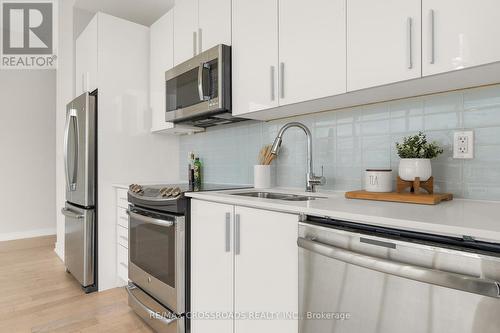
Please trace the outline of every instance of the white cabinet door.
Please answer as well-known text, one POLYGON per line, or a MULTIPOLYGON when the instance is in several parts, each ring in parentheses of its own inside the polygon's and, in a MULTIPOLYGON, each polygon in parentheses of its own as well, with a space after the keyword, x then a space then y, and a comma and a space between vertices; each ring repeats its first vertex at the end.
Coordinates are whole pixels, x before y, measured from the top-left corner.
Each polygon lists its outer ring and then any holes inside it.
MULTIPOLYGON (((314 0, 306 2, 299 0, 279 0, 279 47, 280 69, 280 105, 284 105, 339 94, 346 92, 346 21, 345 0, 314 0)), ((261 23, 261 15, 251 15, 256 25, 261 23)), ((257 43, 255 47, 256 52, 262 52, 263 48, 257 43)))
POLYGON ((165 130, 173 127, 173 124, 165 122, 165 72, 173 67, 174 42, 173 41, 174 34, 173 11, 170 11, 150 26, 150 99, 152 115, 152 123, 151 130, 154 132, 165 130))
POLYGON ((278 83, 278 0, 233 0, 232 18, 233 22, 232 27, 233 38, 232 43, 232 74, 233 80, 232 84, 233 110, 233 115, 242 115, 250 112, 277 107, 279 98, 277 89, 278 83))
POLYGON ((98 88, 98 83, 98 16, 96 14, 84 30, 76 40, 75 51, 76 51, 75 58, 75 71, 76 97, 86 92, 90 92, 98 88))
POLYGON ((199 53, 219 44, 231 45, 231 0, 199 0, 199 21, 198 40, 199 44, 198 47, 199 53))
MULTIPOLYGON (((235 206, 235 248, 234 309, 236 313, 274 313, 285 314, 298 312, 298 250, 297 246, 298 224, 298 217, 294 215, 235 206)), ((235 333, 253 333, 258 332, 291 333, 298 333, 298 322, 294 320, 282 319, 264 320, 249 319, 245 320, 235 320, 235 333)))
MULTIPOLYGON (((232 236, 233 230, 232 226, 233 206, 197 200, 191 200, 191 312, 196 313, 205 313, 213 314, 217 312, 228 314, 233 312, 233 251, 232 236)), ((205 333, 209 332, 226 333, 233 333, 233 320, 216 320, 209 318, 205 319, 191 319, 191 333, 205 333)))
POLYGON ((500 34, 500 0, 483 0, 479 1, 463 0, 422 0, 423 48, 423 75, 426 76, 479 65, 500 61, 500 44, 497 39, 500 34))
POLYGON ((347 90, 352 91, 421 77, 421 0, 401 0, 397 1, 391 0, 368 1, 362 0, 347 0, 347 90))
POLYGON ((177 65, 191 58, 198 53, 197 45, 198 43, 198 0, 176 0, 174 10, 174 65, 177 65))

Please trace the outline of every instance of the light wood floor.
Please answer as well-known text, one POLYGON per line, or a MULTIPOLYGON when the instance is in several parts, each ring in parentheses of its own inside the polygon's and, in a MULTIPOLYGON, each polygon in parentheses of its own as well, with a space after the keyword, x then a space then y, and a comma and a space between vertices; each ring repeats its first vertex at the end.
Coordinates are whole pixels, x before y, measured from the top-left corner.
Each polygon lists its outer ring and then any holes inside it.
POLYGON ((16 241, 0 242, 0 332, 16 333, 33 332, 154 332, 131 311, 127 304, 126 292, 122 287, 99 293, 85 294, 75 279, 65 272, 64 265, 56 255, 54 251, 55 238, 50 236, 16 241))

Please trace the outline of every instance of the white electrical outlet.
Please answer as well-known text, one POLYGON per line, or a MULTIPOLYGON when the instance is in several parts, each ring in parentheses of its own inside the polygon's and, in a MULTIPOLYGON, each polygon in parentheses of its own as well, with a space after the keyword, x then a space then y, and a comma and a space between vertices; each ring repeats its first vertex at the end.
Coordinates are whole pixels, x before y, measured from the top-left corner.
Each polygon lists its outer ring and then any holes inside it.
POLYGON ((458 159, 472 159, 473 157, 474 138, 473 131, 463 131, 459 132, 455 132, 454 135, 453 154, 453 158, 458 159))

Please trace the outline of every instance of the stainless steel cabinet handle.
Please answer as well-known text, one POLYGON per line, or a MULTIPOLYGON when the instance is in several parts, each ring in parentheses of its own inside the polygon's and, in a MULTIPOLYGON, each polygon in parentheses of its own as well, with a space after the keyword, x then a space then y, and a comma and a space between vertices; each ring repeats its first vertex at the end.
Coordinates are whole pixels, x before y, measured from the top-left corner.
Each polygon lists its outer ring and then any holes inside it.
POLYGON ((412 36, 412 18, 410 17, 408 17, 407 22, 407 33, 408 53, 408 69, 412 69, 413 67, 413 62, 412 55, 413 51, 412 44, 413 43, 412 36))
POLYGON ((197 32, 195 31, 193 31, 193 56, 196 56, 197 54, 197 32))
POLYGON ((225 220, 225 250, 226 252, 230 252, 230 213, 226 213, 225 220))
POLYGON ((430 46, 430 64, 434 64, 435 62, 435 14, 434 10, 431 9, 429 12, 430 24, 430 40, 429 38, 430 46))
POLYGON ((271 92, 271 101, 274 101, 275 99, 275 66, 271 66, 270 69, 270 74, 271 92))
POLYGON ((284 98, 285 96, 285 72, 285 65, 282 61, 280 64, 280 94, 281 98, 284 98))
POLYGON ((83 219, 84 217, 84 215, 76 213, 66 208, 63 208, 61 211, 63 215, 68 217, 70 218, 79 219, 83 219))
POLYGON ((127 210, 127 214, 132 218, 145 223, 153 224, 165 227, 172 227, 175 223, 171 221, 160 220, 162 219, 156 219, 133 212, 134 211, 127 210))
POLYGON ((235 216, 235 255, 239 255, 240 254, 241 246, 240 241, 241 243, 240 226, 240 216, 241 215, 237 214, 235 216))
POLYGON ((202 30, 200 27, 198 30, 198 53, 201 53, 203 49, 202 48, 202 30))
POLYGON ((127 292, 133 302, 142 309, 149 315, 149 318, 155 318, 155 320, 159 320, 161 322, 166 325, 169 325, 177 320, 177 318, 167 318, 163 316, 163 314, 158 315, 158 313, 150 309, 145 305, 141 302, 133 295, 132 290, 138 288, 132 285, 128 285, 126 288, 127 292))
POLYGON ((404 263, 375 257, 347 250, 322 243, 317 241, 299 237, 297 241, 299 247, 324 256, 358 266, 383 273, 413 280, 425 283, 464 291, 496 298, 500 298, 500 283, 496 281, 488 280, 460 274, 447 272, 404 263))

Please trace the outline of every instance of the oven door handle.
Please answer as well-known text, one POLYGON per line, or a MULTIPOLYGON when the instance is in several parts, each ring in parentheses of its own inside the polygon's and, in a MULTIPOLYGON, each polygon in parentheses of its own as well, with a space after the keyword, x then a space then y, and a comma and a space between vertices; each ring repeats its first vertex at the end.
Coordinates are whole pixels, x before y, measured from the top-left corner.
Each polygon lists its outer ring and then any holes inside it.
POLYGON ((134 211, 127 210, 127 214, 132 218, 148 224, 153 224, 164 227, 172 227, 175 223, 171 221, 160 220, 162 219, 156 219, 133 212, 134 211))
POLYGON ((169 325, 178 320, 178 318, 167 318, 162 315, 155 312, 150 309, 145 305, 141 302, 133 295, 132 290, 138 288, 134 286, 129 284, 125 289, 126 289, 128 294, 135 304, 145 311, 149 316, 150 318, 154 318, 166 325, 169 325))

